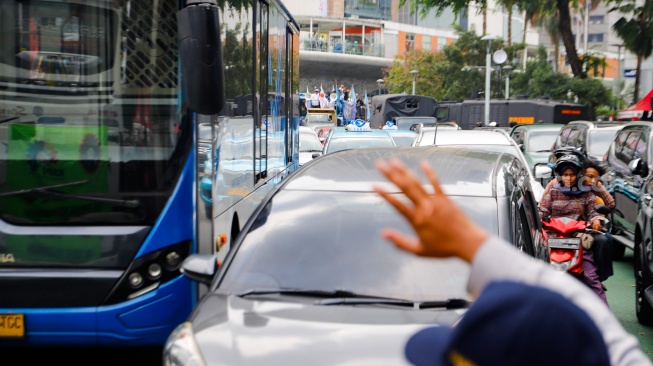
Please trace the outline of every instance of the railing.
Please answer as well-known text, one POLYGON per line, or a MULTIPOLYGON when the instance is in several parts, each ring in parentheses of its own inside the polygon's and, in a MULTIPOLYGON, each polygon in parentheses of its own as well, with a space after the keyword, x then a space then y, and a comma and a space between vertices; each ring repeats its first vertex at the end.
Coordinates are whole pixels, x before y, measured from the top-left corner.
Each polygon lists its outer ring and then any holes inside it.
POLYGON ((331 42, 321 39, 313 40, 305 39, 300 42, 300 51, 311 51, 335 53, 355 55, 360 55, 378 57, 385 57, 385 48, 383 44, 377 43, 366 44, 362 45, 358 42, 354 41, 345 41, 345 46, 343 50, 342 41, 338 40, 338 41, 331 42))

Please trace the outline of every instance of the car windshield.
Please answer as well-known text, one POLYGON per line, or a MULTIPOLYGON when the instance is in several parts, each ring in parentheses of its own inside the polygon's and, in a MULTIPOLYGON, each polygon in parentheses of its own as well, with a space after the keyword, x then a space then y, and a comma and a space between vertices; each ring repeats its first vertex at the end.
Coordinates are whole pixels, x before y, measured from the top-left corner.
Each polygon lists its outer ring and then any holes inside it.
POLYGON ((603 156, 607 151, 610 145, 613 141, 619 129, 600 129, 594 130, 589 132, 588 149, 588 154, 591 156, 603 156))
POLYGON ((332 138, 328 144, 326 153, 332 153, 338 151, 350 149, 362 149, 369 148, 390 147, 394 147, 392 139, 388 136, 387 138, 377 137, 368 137, 362 136, 360 137, 354 137, 332 138))
POLYGON ((559 134, 559 130, 551 130, 549 131, 532 131, 528 132, 528 137, 527 148, 529 152, 536 152, 546 150, 550 150, 555 142, 556 139, 559 134))
MULTIPOLYGON (((459 259, 424 259, 399 250, 381 236, 382 228, 391 227, 412 236, 412 230, 396 210, 374 193, 321 192, 290 190, 280 192, 264 207, 239 247, 217 291, 229 293, 238 293, 257 288, 282 288, 324 290, 344 289, 359 293, 418 301, 469 297, 465 289, 469 271, 468 266, 459 259), (421 282, 415 279, 429 279, 421 282)), ((497 218, 487 212, 497 213, 496 199, 490 197, 452 197, 478 225, 494 234, 498 234, 497 218)))
POLYGON ((396 146, 412 146, 412 145, 415 140, 417 136, 416 134, 412 135, 407 135, 391 134, 391 138, 395 141, 396 146))
POLYGON ((410 129, 412 125, 422 123, 435 123, 436 119, 433 117, 411 117, 409 118, 396 118, 395 121, 398 128, 399 129, 404 130, 408 130, 410 129))
POLYGON ((316 134, 301 133, 299 137, 299 151, 304 152, 321 151, 323 146, 315 135, 316 134))

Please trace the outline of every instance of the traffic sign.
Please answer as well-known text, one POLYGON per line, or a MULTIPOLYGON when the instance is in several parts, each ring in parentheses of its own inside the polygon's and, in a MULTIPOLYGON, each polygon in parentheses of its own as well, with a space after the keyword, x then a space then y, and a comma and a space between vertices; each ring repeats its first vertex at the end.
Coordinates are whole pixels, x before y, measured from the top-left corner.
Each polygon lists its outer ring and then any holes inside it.
POLYGON ((637 70, 635 69, 625 69, 624 72, 624 77, 632 78, 636 77, 637 73, 637 70))

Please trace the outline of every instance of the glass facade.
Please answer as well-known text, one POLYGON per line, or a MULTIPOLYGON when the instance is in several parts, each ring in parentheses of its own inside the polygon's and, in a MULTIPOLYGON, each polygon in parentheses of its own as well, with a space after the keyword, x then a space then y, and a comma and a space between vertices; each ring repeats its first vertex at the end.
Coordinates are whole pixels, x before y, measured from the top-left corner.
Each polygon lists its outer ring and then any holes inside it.
POLYGON ((344 13, 345 17, 357 17, 361 19, 391 20, 391 0, 344 0, 344 13))

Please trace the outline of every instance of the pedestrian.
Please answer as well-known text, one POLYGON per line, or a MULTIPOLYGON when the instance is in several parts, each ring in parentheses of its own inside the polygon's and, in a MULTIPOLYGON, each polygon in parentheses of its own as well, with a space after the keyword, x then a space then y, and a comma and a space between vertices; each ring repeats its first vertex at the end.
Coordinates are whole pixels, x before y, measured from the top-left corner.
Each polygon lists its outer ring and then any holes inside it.
POLYGON ((487 232, 475 223, 443 192, 436 175, 426 162, 420 163, 423 174, 432 186, 432 192, 428 191, 419 178, 397 159, 377 162, 378 170, 406 196, 406 201, 378 186, 373 189, 403 215, 412 227, 417 237, 410 237, 396 229, 386 228, 381 234, 398 248, 420 256, 440 258, 455 257, 463 260, 471 265, 467 289, 477 300, 454 328, 442 326, 418 331, 408 342, 404 351, 409 361, 418 365, 652 365, 651 361, 642 351, 636 338, 627 332, 611 311, 584 285, 572 277, 561 275, 547 264, 518 251, 509 243, 487 232))

